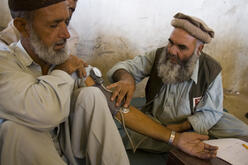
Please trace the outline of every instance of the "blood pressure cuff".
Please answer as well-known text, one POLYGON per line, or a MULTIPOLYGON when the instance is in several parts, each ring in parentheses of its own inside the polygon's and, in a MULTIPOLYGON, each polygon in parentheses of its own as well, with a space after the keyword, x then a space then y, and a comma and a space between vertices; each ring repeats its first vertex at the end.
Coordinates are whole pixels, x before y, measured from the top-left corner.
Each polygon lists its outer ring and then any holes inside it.
POLYGON ((110 110, 110 111, 114 117, 115 117, 117 113, 121 108, 115 106, 116 102, 117 101, 111 101, 112 91, 109 90, 105 88, 106 87, 102 84, 104 83, 101 73, 101 71, 97 68, 93 67, 89 65, 86 69, 87 75, 91 77, 94 80, 95 84, 96 85, 92 85, 100 89, 105 96, 108 104, 108 106, 110 110))
POLYGON ((94 86, 99 88, 105 96, 108 104, 108 106, 112 115, 115 117, 117 113, 120 109, 120 107, 116 107, 116 105, 115 107, 116 101, 111 101, 112 92, 109 91, 105 89, 104 88, 102 85, 96 84, 94 86))

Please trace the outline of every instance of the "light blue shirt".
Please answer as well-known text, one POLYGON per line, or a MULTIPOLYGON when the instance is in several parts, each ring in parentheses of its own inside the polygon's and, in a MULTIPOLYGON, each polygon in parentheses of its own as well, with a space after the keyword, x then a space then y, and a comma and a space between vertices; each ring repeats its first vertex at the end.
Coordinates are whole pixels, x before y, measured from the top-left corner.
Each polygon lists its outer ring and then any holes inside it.
MULTIPOLYGON (((222 80, 221 73, 217 76, 215 80, 211 83, 207 90, 205 94, 200 101, 196 106, 196 110, 192 116, 189 99, 189 92, 191 88, 193 82, 197 83, 198 72, 199 68, 199 59, 197 62, 190 80, 185 82, 172 84, 168 84, 166 89, 162 88, 158 96, 154 100, 153 106, 151 111, 154 117, 160 121, 163 125, 182 122, 188 120, 192 126, 195 131, 201 134, 208 134, 208 130, 217 123, 223 114, 223 95, 222 80)), ((147 53, 143 56, 140 55, 135 57, 134 59, 121 62, 115 65, 107 74, 110 80, 110 81, 114 81, 111 78, 114 72, 119 69, 124 69, 131 73, 135 79, 136 83, 140 82, 144 78, 149 76, 155 57, 155 51, 151 51, 153 52, 147 53)))

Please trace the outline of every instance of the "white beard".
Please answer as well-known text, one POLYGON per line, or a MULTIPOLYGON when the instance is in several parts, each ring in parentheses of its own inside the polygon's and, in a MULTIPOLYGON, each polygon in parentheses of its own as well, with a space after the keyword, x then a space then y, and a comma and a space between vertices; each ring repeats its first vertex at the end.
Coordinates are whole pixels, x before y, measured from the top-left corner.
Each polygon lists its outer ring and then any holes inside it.
POLYGON ((168 84, 178 83, 189 80, 191 77, 195 67, 196 61, 197 61, 199 57, 197 54, 196 48, 195 50, 191 57, 185 62, 180 62, 179 64, 175 64, 170 61, 172 60, 169 60, 169 56, 168 53, 167 48, 165 48, 159 60, 158 67, 157 66, 158 72, 158 76, 162 79, 163 83, 168 84))
POLYGON ((64 48, 60 50, 56 51, 53 49, 54 45, 53 45, 49 47, 45 46, 39 38, 36 33, 31 26, 30 35, 30 43, 34 50, 36 54, 37 54, 39 58, 50 64, 52 64, 56 65, 64 63, 69 57, 70 56, 68 52, 68 48, 67 43, 66 43, 64 48))

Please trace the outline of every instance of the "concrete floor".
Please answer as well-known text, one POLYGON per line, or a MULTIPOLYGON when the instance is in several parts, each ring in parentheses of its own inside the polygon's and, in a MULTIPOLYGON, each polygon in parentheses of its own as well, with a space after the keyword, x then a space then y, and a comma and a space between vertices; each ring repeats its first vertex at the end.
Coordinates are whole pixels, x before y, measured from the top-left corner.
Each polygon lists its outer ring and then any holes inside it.
POLYGON ((234 94, 230 92, 224 90, 224 108, 228 110, 228 112, 232 114, 238 118, 243 121, 247 124, 248 124, 248 118, 245 117, 245 114, 248 113, 248 93, 241 92, 238 94, 234 94))

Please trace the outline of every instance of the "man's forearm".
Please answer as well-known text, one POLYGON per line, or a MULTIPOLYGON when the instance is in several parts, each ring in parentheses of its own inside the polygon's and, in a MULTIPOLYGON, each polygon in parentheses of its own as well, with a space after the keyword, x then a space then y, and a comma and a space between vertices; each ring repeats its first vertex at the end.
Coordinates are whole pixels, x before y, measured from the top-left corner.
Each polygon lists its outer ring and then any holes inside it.
POLYGON ((192 127, 189 121, 187 120, 183 122, 178 124, 171 124, 167 125, 167 129, 168 128, 177 132, 181 132, 186 131, 192 129, 192 127))
MULTIPOLYGON (((170 130, 164 126, 154 121, 147 116, 139 110, 132 106, 129 106, 130 111, 127 113, 125 113, 123 114, 125 122, 125 125, 129 128, 135 131, 155 139, 160 140, 166 142, 168 142, 171 134, 171 130, 170 130)), ((114 73, 112 78, 116 81, 126 80, 130 79, 134 81, 132 75, 125 70, 123 69, 119 69, 114 73)), ((120 112, 118 112, 116 116, 120 121, 122 121, 120 112)))
POLYGON ((192 129, 192 127, 189 121, 187 119, 186 121, 182 123, 183 132, 184 131, 192 129))
MULTIPOLYGON (((167 143, 168 142, 179 148, 183 151, 192 155, 195 156, 202 158, 208 158, 215 157, 216 155, 216 148, 212 146, 209 146, 203 143, 202 140, 207 140, 208 138, 207 136, 203 136, 195 133, 176 133, 172 131, 160 124, 154 121, 147 116, 143 113, 134 107, 130 106, 129 109, 131 110, 127 113, 124 113, 123 116, 125 121, 125 125, 129 128, 137 132, 145 135, 155 139, 163 141, 167 143), (203 152, 198 152, 201 151, 203 152)), ((116 119, 117 118, 122 121, 122 117, 119 111, 116 115, 116 119)))
POLYGON ((120 69, 116 71, 115 71, 112 77, 112 79, 116 82, 120 81, 121 80, 129 80, 134 82, 134 78, 133 77, 129 72, 124 69, 120 69))
MULTIPOLYGON (((130 112, 124 114, 125 125, 129 128, 135 131, 150 137, 152 138, 166 142, 168 142, 171 134, 171 130, 170 130, 164 126, 154 121, 147 116, 143 113, 134 107, 130 106, 130 112)), ((120 112, 118 112, 116 117, 120 120, 122 120, 121 117, 120 112)))

